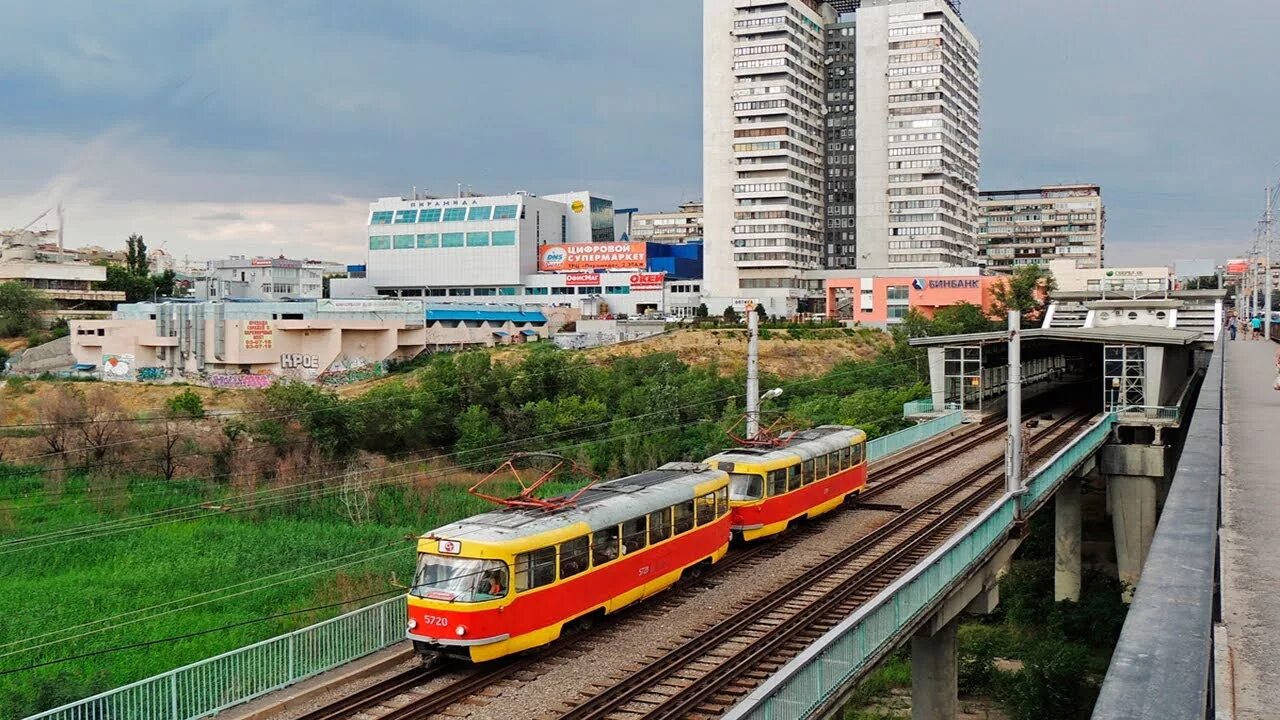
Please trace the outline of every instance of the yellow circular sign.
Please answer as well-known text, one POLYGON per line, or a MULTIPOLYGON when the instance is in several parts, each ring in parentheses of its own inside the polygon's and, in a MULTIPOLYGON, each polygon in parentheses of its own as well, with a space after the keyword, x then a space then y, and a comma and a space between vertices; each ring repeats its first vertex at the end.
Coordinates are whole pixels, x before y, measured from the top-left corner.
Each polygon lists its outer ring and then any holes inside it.
POLYGON ((581 213, 585 208, 584 203, 580 200, 574 200, 571 205, 571 207, 574 213, 581 213))

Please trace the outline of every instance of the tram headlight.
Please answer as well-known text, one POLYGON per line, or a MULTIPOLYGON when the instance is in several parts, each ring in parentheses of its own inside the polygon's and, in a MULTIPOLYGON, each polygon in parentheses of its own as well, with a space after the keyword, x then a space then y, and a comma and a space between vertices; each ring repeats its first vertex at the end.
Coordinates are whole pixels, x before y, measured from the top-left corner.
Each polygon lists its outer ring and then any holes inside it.
POLYGON ((467 631, 465 626, 459 625, 455 631, 456 635, 460 637, 465 636, 467 631))
POLYGON ((407 622, 407 630, 414 630, 417 626, 418 622, 414 619, 410 618, 407 622))

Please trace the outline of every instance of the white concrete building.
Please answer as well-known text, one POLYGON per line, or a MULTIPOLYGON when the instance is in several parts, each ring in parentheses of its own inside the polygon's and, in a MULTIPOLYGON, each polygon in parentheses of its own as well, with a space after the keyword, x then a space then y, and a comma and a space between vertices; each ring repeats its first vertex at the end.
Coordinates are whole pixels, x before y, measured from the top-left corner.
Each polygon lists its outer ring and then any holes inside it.
POLYGON ((206 268, 193 279, 193 296, 198 300, 248 299, 253 300, 318 299, 323 296, 323 281, 325 262, 283 258, 233 256, 226 259, 209 261, 206 268))
POLYGON ((801 278, 803 271, 822 267, 825 204, 823 119, 826 78, 824 63, 824 27, 838 19, 831 5, 805 0, 705 0, 703 6, 703 86, 705 274, 709 306, 715 311, 736 299, 756 297, 771 314, 790 315, 810 293, 809 282, 801 278))
POLYGON ((980 192, 981 214, 979 223, 980 263, 992 271, 1009 273, 1018 265, 1044 264, 1065 258, 1081 269, 1104 267, 1105 209, 1099 186, 1090 184, 1044 186, 1030 189, 984 191, 980 192))
POLYGON ((677 244, 699 239, 704 236, 703 213, 703 205, 701 201, 689 201, 680 204, 675 212, 635 213, 631 219, 630 240, 670 244, 677 244))
POLYGON ((979 43, 964 24, 951 0, 863 0, 854 15, 856 97, 843 105, 854 111, 856 247, 856 266, 876 268, 970 266, 977 258, 976 234, 979 158, 979 43))
POLYGON ((633 315, 649 313, 693 315, 700 303, 701 281, 670 278, 662 271, 648 271, 649 259, 645 242, 613 242, 613 204, 610 198, 581 191, 540 197, 523 192, 508 195, 449 198, 381 198, 371 204, 368 231, 368 257, 364 276, 331 280, 330 293, 333 298, 387 297, 420 298, 443 303, 500 303, 574 308, 586 317, 633 315))

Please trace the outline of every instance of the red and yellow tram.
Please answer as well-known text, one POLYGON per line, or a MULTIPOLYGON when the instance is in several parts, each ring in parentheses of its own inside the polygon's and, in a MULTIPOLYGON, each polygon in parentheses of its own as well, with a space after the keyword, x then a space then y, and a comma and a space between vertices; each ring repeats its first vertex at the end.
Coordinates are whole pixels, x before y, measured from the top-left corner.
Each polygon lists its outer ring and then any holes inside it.
POLYGON ((420 538, 418 566, 409 592, 407 634, 420 655, 430 657, 445 654, 482 662, 555 641, 567 623, 587 616, 610 613, 671 586, 690 568, 714 563, 725 555, 730 537, 729 473, 704 464, 670 463, 658 469, 591 486, 570 505, 556 509, 522 508, 488 512, 437 529, 420 538))
POLYGON ((860 492, 866 485, 865 432, 848 426, 822 426, 812 429, 782 435, 780 447, 732 449, 708 458, 705 463, 730 474, 729 498, 733 532, 748 541, 781 532, 794 520, 803 516, 811 518, 834 509, 852 493, 860 492))

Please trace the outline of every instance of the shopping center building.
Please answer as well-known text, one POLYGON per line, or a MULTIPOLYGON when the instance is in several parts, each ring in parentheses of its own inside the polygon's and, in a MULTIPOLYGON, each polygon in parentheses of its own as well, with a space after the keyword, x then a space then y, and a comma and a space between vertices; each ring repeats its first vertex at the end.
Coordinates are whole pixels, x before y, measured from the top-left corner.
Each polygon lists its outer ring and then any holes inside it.
POLYGON ((507 303, 574 307, 591 316, 659 313, 691 316, 697 309, 702 269, 701 243, 667 244, 614 241, 613 200, 586 191, 540 196, 524 192, 495 196, 382 198, 371 204, 368 229, 368 256, 363 277, 331 280, 331 296, 348 298, 377 297, 419 298, 438 303, 507 303))

